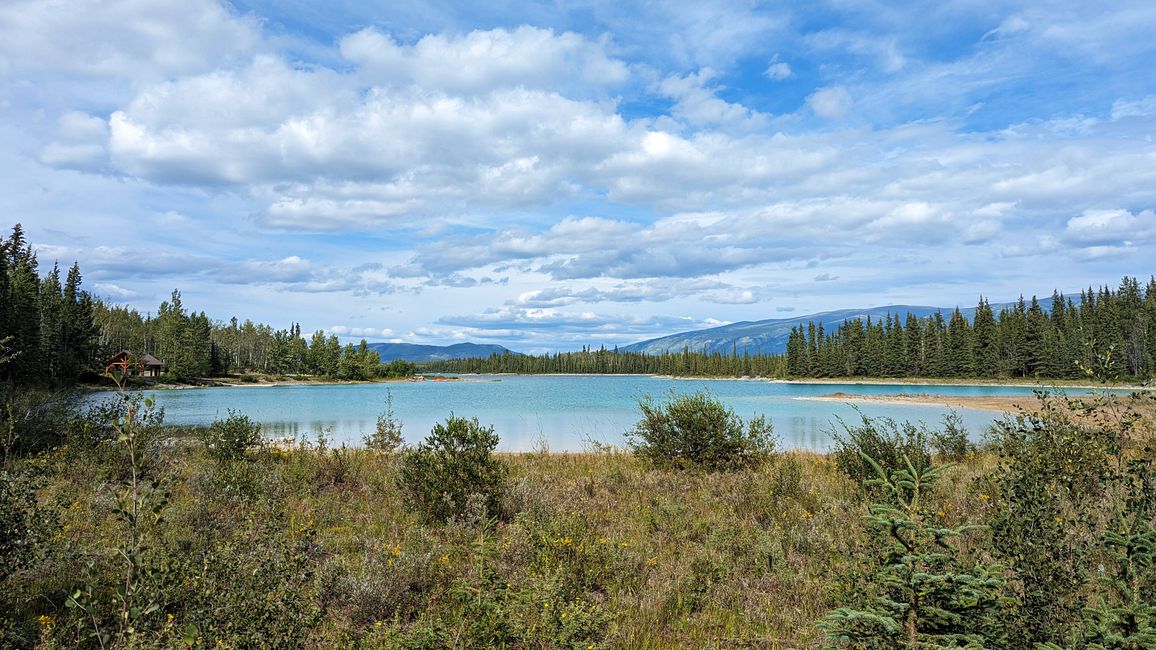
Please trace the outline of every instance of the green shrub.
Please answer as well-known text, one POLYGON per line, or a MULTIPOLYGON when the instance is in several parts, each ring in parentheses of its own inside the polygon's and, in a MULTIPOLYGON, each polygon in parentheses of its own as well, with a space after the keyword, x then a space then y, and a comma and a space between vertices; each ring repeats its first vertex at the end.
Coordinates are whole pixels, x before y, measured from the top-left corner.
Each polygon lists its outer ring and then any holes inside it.
POLYGON ((386 409, 377 416, 375 431, 362 439, 366 448, 391 454, 400 449, 404 441, 402 429, 404 424, 396 418, 393 409, 393 397, 391 391, 387 391, 385 403, 386 409))
POLYGON ((658 468, 700 468, 708 471, 743 468, 757 465, 770 457, 775 445, 772 426, 762 415, 745 422, 708 390, 685 395, 671 394, 664 403, 656 403, 649 395, 637 401, 642 418, 626 436, 630 450, 658 468))
POLYGON ((0 460, 7 461, 13 458, 29 456, 54 448, 65 441, 70 422, 74 419, 75 404, 75 393, 26 387, 4 382, 0 384, 0 460))
POLYGON ((444 424, 436 424, 427 438, 414 449, 406 451, 399 460, 398 483, 407 507, 432 521, 446 521, 463 515, 471 502, 477 504, 479 500, 487 516, 499 515, 501 500, 505 490, 508 471, 505 465, 492 454, 499 440, 492 427, 483 427, 476 418, 466 419, 450 415, 444 424))
POLYGON ((969 454, 975 450, 975 446, 969 439, 967 430, 959 413, 955 411, 951 411, 943 416, 941 429, 935 429, 930 432, 931 446, 935 453, 940 459, 953 462, 963 461, 969 454))
POLYGON ((844 432, 831 431, 835 444, 832 452, 837 466, 855 481, 869 488, 867 484, 877 479, 877 473, 869 458, 882 467, 887 474, 905 468, 904 455, 910 460, 915 469, 922 471, 930 466, 931 462, 927 430, 905 421, 902 425, 889 418, 870 418, 859 411, 861 422, 860 426, 852 426, 839 419, 844 432))
POLYGON ((1155 539, 1143 529, 1156 511, 1156 455, 1152 404, 1134 397, 1128 400, 1105 397, 1070 399, 1040 393, 1041 407, 1033 413, 1006 418, 991 429, 992 449, 1000 461, 990 477, 981 478, 980 487, 992 493, 993 553, 1010 567, 1009 590, 1016 605, 1000 615, 1012 643, 1022 647, 1051 644, 1067 647, 1146 647, 1094 640, 1106 631, 1127 632, 1121 621, 1145 622, 1143 616, 1133 618, 1130 608, 1152 608, 1152 603, 1130 596, 1156 589, 1156 568, 1144 565, 1142 548, 1155 539))
POLYGON ((243 459, 249 449, 259 446, 263 441, 261 434, 261 426, 246 416, 230 409, 228 417, 224 420, 218 420, 213 422, 210 427, 202 432, 201 439, 210 455, 222 462, 229 462, 243 459))

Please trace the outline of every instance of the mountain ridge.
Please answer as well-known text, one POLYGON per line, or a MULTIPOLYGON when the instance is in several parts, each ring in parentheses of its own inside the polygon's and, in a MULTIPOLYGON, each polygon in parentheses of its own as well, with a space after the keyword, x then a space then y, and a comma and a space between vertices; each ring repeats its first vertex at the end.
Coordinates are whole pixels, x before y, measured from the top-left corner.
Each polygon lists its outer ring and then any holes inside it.
POLYGON ((370 349, 378 353, 381 362, 386 363, 399 359, 410 362, 440 361, 454 359, 488 357, 494 354, 521 354, 512 351, 500 345, 492 344, 479 344, 466 342, 445 346, 402 343, 371 343, 366 346, 370 349))
MULTIPOLYGON (((658 354, 688 350, 693 352, 729 354, 733 352, 755 355, 783 354, 792 328, 813 321, 828 331, 832 331, 845 321, 870 317, 874 320, 896 314, 904 318, 909 311, 921 319, 938 312, 948 319, 956 308, 913 305, 888 305, 878 307, 835 310, 794 317, 737 322, 700 330, 692 330, 646 340, 620 347, 620 351, 653 354, 658 354)), ((959 308, 962 315, 972 322, 976 308, 959 308)), ((996 314, 1008 303, 990 305, 996 314)))

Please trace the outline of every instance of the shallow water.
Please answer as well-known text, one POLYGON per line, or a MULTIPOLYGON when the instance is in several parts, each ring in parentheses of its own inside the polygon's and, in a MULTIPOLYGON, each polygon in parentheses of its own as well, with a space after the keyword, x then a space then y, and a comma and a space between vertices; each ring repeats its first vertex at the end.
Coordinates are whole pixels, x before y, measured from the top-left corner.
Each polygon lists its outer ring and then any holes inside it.
MULTIPOLYGON (((323 430, 332 444, 359 444, 363 436, 374 429, 377 415, 384 410, 387 393, 392 394, 395 416, 404 423, 405 438, 412 443, 420 442, 434 424, 452 414, 479 418, 482 424, 494 426, 500 438, 500 451, 526 451, 545 446, 554 451, 582 451, 597 443, 622 445, 624 433, 638 420, 637 399, 646 394, 662 399, 671 391, 683 394, 707 388, 744 418, 763 413, 773 423, 781 448, 827 451, 839 418, 855 423, 859 417, 852 406, 842 402, 798 399, 841 392, 859 394, 925 394, 959 396, 1030 396, 1029 387, 987 386, 799 383, 698 379, 675 379, 644 376, 466 376, 461 381, 323 385, 249 386, 147 391, 165 411, 166 424, 207 425, 233 409, 261 423, 267 436, 311 437, 323 430)), ((933 405, 865 403, 858 405, 865 415, 938 425, 947 408, 933 405)), ((959 408, 965 425, 976 440, 999 413, 959 408)))

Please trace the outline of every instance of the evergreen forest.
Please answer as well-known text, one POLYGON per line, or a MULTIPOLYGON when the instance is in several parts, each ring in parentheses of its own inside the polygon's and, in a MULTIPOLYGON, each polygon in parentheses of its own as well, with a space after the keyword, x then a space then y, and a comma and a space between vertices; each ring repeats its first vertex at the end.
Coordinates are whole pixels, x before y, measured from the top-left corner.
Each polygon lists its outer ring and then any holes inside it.
POLYGON ((1094 367, 1120 380, 1146 380, 1156 368, 1156 277, 1142 287, 1136 278, 1125 277, 1115 291, 1107 286, 1082 291, 1077 299, 1055 292, 1045 306, 1035 296, 995 310, 982 296, 970 321, 957 306, 946 319, 940 311, 922 319, 911 313, 888 315, 880 319, 851 319, 829 332, 813 321, 792 329, 784 355, 752 355, 734 350, 728 355, 688 350, 658 354, 647 354, 585 347, 580 351, 538 355, 505 354, 482 358, 440 361, 423 366, 430 371, 472 373, 573 373, 590 374, 649 373, 676 376, 753 376, 785 378, 887 377, 892 378, 1079 379, 1094 367))
POLYGON ((11 385, 69 386, 79 381, 96 381, 104 370, 104 362, 123 349, 138 361, 148 353, 165 362, 163 379, 176 382, 190 382, 233 374, 302 375, 347 380, 362 380, 413 375, 414 366, 401 360, 384 365, 365 342, 341 344, 336 335, 317 330, 306 340, 296 322, 284 330, 234 317, 227 322, 211 320, 204 312, 187 308, 178 289, 156 309, 155 315, 105 301, 82 288, 82 273, 75 262, 63 277, 58 263, 42 278, 36 252, 26 240, 21 224, 16 224, 7 238, 0 238, 0 361, 0 380, 11 385))

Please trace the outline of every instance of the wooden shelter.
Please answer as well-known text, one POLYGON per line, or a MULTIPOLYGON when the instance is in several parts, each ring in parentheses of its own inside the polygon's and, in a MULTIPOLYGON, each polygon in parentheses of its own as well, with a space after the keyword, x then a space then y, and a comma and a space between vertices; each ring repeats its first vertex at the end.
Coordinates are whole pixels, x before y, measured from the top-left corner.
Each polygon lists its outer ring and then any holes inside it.
POLYGON ((147 352, 139 361, 127 350, 121 350, 105 363, 105 376, 109 375, 114 371, 118 372, 124 376, 136 376, 152 378, 158 378, 164 371, 165 363, 147 352))

